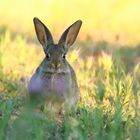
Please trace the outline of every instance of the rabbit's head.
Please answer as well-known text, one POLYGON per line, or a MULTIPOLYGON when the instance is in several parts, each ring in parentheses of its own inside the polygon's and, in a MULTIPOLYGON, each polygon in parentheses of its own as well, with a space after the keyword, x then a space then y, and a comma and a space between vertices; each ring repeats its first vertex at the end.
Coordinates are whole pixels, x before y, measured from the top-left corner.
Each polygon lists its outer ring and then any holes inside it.
POLYGON ((67 62, 65 56, 67 52, 70 47, 74 42, 75 41, 81 26, 82 22, 83 21, 79 20, 74 23, 65 30, 60 39, 58 43, 59 44, 55 44, 53 40, 53 38, 49 30, 39 19, 35 17, 34 20, 33 18, 36 34, 39 41, 43 47, 43 49, 45 53, 45 61, 44 61, 42 69, 46 71, 47 72, 66 72, 67 70, 67 62), (44 68, 46 67, 47 69, 44 68))

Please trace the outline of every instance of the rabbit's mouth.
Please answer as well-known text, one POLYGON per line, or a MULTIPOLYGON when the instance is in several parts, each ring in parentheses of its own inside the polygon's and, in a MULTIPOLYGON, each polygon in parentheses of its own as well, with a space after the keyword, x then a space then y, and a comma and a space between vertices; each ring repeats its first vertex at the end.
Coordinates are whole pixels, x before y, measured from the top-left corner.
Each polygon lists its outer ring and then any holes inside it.
POLYGON ((40 66, 40 71, 41 73, 52 74, 70 74, 70 70, 69 69, 65 69, 57 68, 58 69, 50 68, 46 68, 48 69, 42 68, 40 66))

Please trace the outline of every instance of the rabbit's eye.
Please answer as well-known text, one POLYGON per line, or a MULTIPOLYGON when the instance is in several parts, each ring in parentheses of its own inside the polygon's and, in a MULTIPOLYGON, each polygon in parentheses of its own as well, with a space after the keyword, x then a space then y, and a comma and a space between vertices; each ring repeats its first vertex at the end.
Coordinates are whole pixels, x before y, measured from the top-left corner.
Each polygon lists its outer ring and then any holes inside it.
POLYGON ((48 52, 46 55, 47 58, 50 58, 50 54, 48 52))
POLYGON ((66 57, 64 53, 62 56, 65 60, 65 56, 66 57))

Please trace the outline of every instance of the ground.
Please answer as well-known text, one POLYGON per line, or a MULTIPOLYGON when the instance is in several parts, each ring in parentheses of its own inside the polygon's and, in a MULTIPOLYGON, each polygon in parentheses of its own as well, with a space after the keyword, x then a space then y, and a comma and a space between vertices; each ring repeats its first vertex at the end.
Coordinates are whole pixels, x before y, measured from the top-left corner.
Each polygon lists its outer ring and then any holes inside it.
POLYGON ((18 35, 12 36, 10 32, 6 31, 4 35, 1 36, 0 43, 0 68, 0 123, 0 139, 17 140, 17 139, 24 140, 64 139, 72 140, 70 139, 89 140, 93 139, 100 140, 122 140, 126 139, 131 140, 138 140, 140 136, 140 104, 139 100, 140 96, 140 66, 139 62, 140 58, 140 46, 121 46, 110 44, 104 41, 100 42, 80 42, 74 45, 67 56, 68 61, 70 62, 76 72, 80 93, 80 100, 76 106, 63 115, 53 116, 51 112, 47 108, 46 104, 43 104, 43 108, 31 109, 28 105, 29 98, 27 91, 27 85, 30 78, 36 68, 44 57, 43 51, 35 41, 28 41, 23 37, 18 35))

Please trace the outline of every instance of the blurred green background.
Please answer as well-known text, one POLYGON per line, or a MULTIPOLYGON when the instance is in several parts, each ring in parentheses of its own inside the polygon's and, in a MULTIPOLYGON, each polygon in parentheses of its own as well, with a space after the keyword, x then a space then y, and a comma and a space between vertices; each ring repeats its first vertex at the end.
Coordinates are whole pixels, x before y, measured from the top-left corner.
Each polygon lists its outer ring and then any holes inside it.
POLYGON ((45 140, 49 139, 66 140, 136 140, 140 140, 140 0, 68 0, 11 0, 0 0, 0 140, 45 140), (44 53, 41 46, 38 41, 35 34, 33 22, 33 17, 38 17, 51 31, 56 42, 66 28, 78 19, 82 20, 83 24, 78 36, 77 40, 70 50, 67 55, 67 59, 74 69, 76 73, 80 92, 80 99, 75 107, 63 116, 53 116, 47 109, 47 103, 43 105, 43 109, 29 110, 27 107, 28 97, 27 85, 31 76, 44 58, 44 53))

